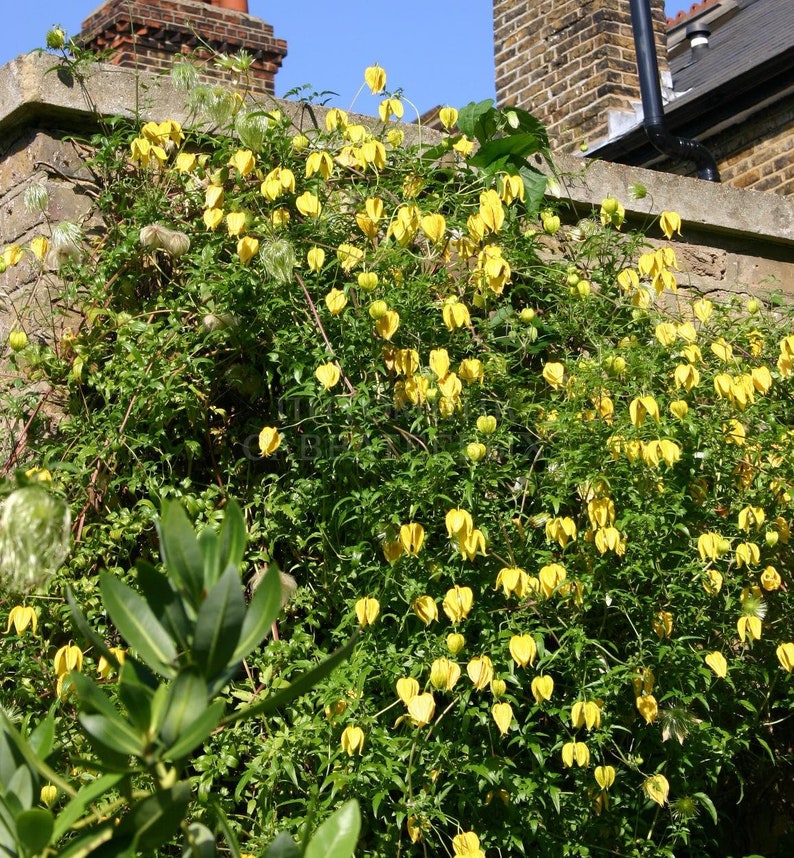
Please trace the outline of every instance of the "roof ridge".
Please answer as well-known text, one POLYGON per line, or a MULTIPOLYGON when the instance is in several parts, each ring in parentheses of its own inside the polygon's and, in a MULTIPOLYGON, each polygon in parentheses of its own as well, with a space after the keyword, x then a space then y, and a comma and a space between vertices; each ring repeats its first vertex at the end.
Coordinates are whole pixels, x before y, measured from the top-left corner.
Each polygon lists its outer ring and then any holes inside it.
POLYGON ((709 7, 720 2, 720 0, 702 0, 702 2, 693 3, 688 12, 683 10, 678 12, 674 18, 667 17, 667 28, 668 30, 681 24, 690 17, 703 11, 709 7))

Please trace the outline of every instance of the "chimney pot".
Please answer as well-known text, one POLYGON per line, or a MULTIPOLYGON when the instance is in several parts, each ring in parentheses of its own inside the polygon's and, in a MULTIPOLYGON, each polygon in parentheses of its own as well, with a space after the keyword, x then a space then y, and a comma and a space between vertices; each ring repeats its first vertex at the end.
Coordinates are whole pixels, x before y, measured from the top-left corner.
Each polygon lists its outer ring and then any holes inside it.
POLYGON ((711 31, 708 25, 704 22, 689 24, 685 31, 685 36, 689 40, 691 52, 691 57, 693 62, 698 60, 701 55, 709 49, 709 38, 711 31))

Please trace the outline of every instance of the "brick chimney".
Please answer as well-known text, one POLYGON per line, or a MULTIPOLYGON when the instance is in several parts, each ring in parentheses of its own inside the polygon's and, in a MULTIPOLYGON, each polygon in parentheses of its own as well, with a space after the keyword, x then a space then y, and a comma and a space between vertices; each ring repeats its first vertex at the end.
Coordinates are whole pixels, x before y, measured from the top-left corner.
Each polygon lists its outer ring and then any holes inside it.
MULTIPOLYGON (((213 52, 233 55, 244 49, 255 59, 249 71, 251 89, 258 93, 273 93, 275 76, 287 52, 287 42, 275 38, 272 26, 261 19, 248 15, 248 0, 107 0, 83 22, 79 40, 84 46, 97 51, 112 51, 110 62, 123 67, 135 67, 157 73, 169 71, 175 59, 190 53, 200 60, 210 60, 213 52)), ((216 70, 209 62, 201 68, 206 80, 228 80, 227 74, 216 70)))
MULTIPOLYGON (((515 105, 528 110, 547 125, 554 150, 575 151, 583 145, 593 146, 619 132, 624 126, 635 122, 640 100, 629 0, 493 0, 495 64, 497 100, 500 106, 515 105)), ((670 80, 666 56, 666 20, 663 0, 651 0, 656 36, 656 46, 663 83, 670 80)))

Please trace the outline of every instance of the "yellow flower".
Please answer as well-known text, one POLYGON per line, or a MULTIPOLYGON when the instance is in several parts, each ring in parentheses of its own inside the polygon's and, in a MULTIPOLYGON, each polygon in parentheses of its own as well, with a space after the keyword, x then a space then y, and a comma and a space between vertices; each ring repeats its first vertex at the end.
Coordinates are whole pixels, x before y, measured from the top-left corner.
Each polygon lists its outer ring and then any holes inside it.
POLYGON ((673 614, 667 611, 659 611, 652 622, 652 627, 654 631, 660 639, 670 638, 673 627, 673 614))
POLYGON ((12 351, 17 352, 22 350, 28 345, 28 338, 26 333, 21 330, 11 330, 8 335, 8 344, 12 351))
POLYGON ((723 576, 717 569, 708 569, 706 572, 706 580, 703 581, 703 585, 704 589, 709 595, 714 596, 718 595, 721 590, 723 582, 723 576))
POLYGON ((664 806, 667 801, 669 793, 669 783, 663 774, 656 774, 646 779, 643 784, 643 789, 649 799, 656 803, 660 806, 664 806))
POLYGON ((341 737, 341 744, 342 750, 346 752, 349 756, 362 753, 365 738, 363 730, 359 727, 350 725, 343 730, 341 737))
POLYGON ((566 580, 567 574, 566 569, 561 564, 554 563, 545 565, 540 569, 538 577, 540 589, 545 599, 550 598, 560 585, 566 580))
POLYGON ((376 322, 375 326, 378 333, 381 337, 387 341, 391 341, 399 326, 400 322, 400 316, 395 310, 387 310, 376 322))
POLYGON ((9 612, 8 624, 5 633, 8 634, 13 624, 17 636, 21 635, 30 625, 32 634, 36 635, 38 621, 38 617, 35 609, 29 606, 16 605, 9 612))
POLYGON ((473 358, 461 360, 458 370, 459 377, 469 383, 473 383, 477 381, 482 381, 484 376, 482 363, 479 359, 473 358))
POLYGON ((724 656, 718 651, 714 651, 705 656, 705 663, 715 674, 719 678, 725 678, 727 674, 727 662, 724 656))
POLYGON ((462 556, 469 560, 474 560, 478 553, 486 555, 486 548, 484 534, 478 529, 474 529, 465 536, 461 534, 459 538, 459 549, 462 556))
POLYGON ((696 317, 702 324, 706 324, 713 312, 714 306, 712 302, 705 298, 701 298, 693 302, 693 312, 696 317))
POLYGON ((231 212, 226 217, 227 229, 229 236, 238 236, 244 231, 246 224, 246 216, 244 212, 231 212))
POLYGON ((698 385, 700 380, 700 373, 693 364, 683 363, 677 366, 674 373, 674 379, 676 388, 683 388, 688 392, 698 385))
POLYGON ((423 546, 425 535, 424 527, 421 524, 414 522, 400 526, 399 539, 405 553, 410 556, 417 556, 423 546))
POLYGON ((608 790, 614 783, 616 772, 614 767, 610 765, 596 767, 594 771, 594 777, 599 787, 603 790, 608 790))
POLYGON ((214 231, 219 226, 223 219, 223 212, 221 208, 211 207, 206 209, 203 214, 203 220, 207 228, 214 231))
POLYGON ((766 366, 752 368, 751 375, 753 386, 759 393, 764 394, 768 392, 773 383, 770 371, 766 366))
POLYGON ((729 363, 733 357, 732 345, 722 338, 719 338, 718 340, 710 344, 710 349, 715 356, 724 363, 729 363))
POLYGON ((438 619, 438 610, 436 602, 428 595, 423 595, 414 600, 412 604, 412 608, 421 621, 426 625, 438 619))
POLYGON ((315 376, 325 390, 329 390, 335 386, 340 380, 341 374, 339 367, 335 363, 328 362, 317 367, 315 371, 315 376))
POLYGON ((533 678, 531 685, 531 691, 536 702, 539 706, 544 701, 550 700, 554 689, 554 682, 552 677, 547 675, 541 675, 533 678))
POLYGON ((241 176, 247 175, 255 169, 256 165, 256 161, 255 157, 251 151, 246 149, 242 149, 234 152, 230 158, 229 165, 235 168, 241 176))
POLYGON ((348 302, 347 295, 346 297, 344 290, 333 288, 325 295, 325 302, 329 312, 333 315, 338 315, 343 311, 348 302))
POLYGON ((364 257, 364 251, 357 247, 347 243, 342 243, 337 249, 337 258, 343 271, 348 272, 360 264, 364 257))
POLYGON ((558 389, 563 386, 564 374, 564 367, 561 363, 551 362, 545 364, 542 373, 544 379, 553 389, 558 389))
POLYGON ((510 640, 509 645, 509 650, 513 659, 518 666, 524 667, 528 664, 532 665, 537 655, 537 647, 534 638, 527 633, 522 635, 513 635, 510 640))
POLYGON ((224 201, 224 192, 223 188, 217 185, 211 184, 206 188, 205 195, 205 208, 222 208, 224 201))
POLYGON ((448 511, 445 518, 445 522, 449 538, 458 537, 470 533, 473 528, 473 520, 471 514, 464 509, 453 508, 448 511))
POLYGON ((49 808, 55 803, 58 793, 58 788, 51 784, 47 784, 42 787, 40 791, 40 802, 49 808))
POLYGON ((504 222, 505 214, 502 202, 499 196, 495 190, 491 189, 480 193, 480 199, 479 214, 485 227, 488 232, 498 233, 504 222))
POLYGON ((311 178, 314 174, 318 173, 326 180, 330 177, 333 171, 333 161, 329 153, 324 151, 318 151, 310 153, 306 161, 305 174, 306 178, 311 178))
POLYGON ((776 654, 782 668, 790 674, 794 668, 794 643, 788 642, 784 642, 779 645, 776 650, 776 654))
POLYGON ((514 593, 519 599, 524 597, 530 590, 529 577, 523 569, 516 567, 505 567, 500 570, 497 577, 495 586, 497 590, 501 585, 505 596, 507 598, 514 593))
POLYGON ((453 144, 453 150, 465 158, 470 156, 474 149, 474 142, 465 136, 467 135, 461 135, 459 140, 453 144))
POLYGON ((64 676, 73 670, 81 671, 83 662, 83 654, 79 647, 75 645, 64 645, 57 650, 54 659, 54 668, 56 673, 59 677, 64 676))
POLYGON ((477 442, 472 442, 467 444, 465 452, 467 457, 472 463, 476 463, 482 460, 487 455, 487 448, 484 444, 477 442))
POLYGON ((594 701, 578 701, 572 706, 571 717, 571 721, 574 728, 578 728, 585 725, 588 730, 601 727, 601 709, 599 704, 594 701))
MULTIPOLYGON (((97 666, 97 673, 102 679, 106 679, 112 674, 115 669, 113 665, 104 656, 101 656, 97 666)), ((110 651, 116 658, 119 664, 122 665, 126 658, 126 651, 120 647, 111 647, 110 651)))
POLYGON ((260 451, 263 456, 270 456, 277 450, 281 443, 282 437, 276 428, 266 426, 260 431, 258 439, 260 451))
POLYGON ((387 77, 385 70, 377 64, 366 68, 364 74, 365 81, 370 90, 373 95, 380 93, 385 89, 387 77))
POLYGON ((355 608, 356 616, 361 627, 364 628, 374 623, 380 611, 380 603, 376 598, 370 597, 364 597, 356 601, 355 608))
POLYGON ((752 566, 757 565, 760 559, 760 550, 757 544, 749 542, 745 542, 738 545, 736 551, 736 564, 739 569, 745 566, 752 566))
POLYGON ((618 229, 620 229, 625 219, 625 209, 615 197, 610 197, 602 200, 600 211, 600 219, 603 226, 611 225, 618 229))
POLYGON ((562 548, 566 547, 569 541, 576 541, 577 537, 577 529, 574 521, 569 517, 557 517, 548 520, 545 527, 546 540, 551 541, 557 541, 562 548))
POLYGON ((660 228, 669 241, 675 232, 681 235, 681 219, 679 213, 672 211, 663 211, 660 215, 660 228))
POLYGON ((635 702, 638 710, 647 724, 652 724, 658 715, 658 704, 655 698, 652 694, 647 694, 637 697, 635 702))
POLYGON ((771 566, 767 566, 764 570, 760 577, 760 583, 764 590, 769 591, 775 591, 780 589, 782 585, 782 580, 780 575, 775 568, 771 566))
POLYGON ((197 157, 195 153, 181 152, 176 157, 174 164, 179 173, 188 173, 195 169, 198 162, 197 157))
POLYGON ((357 277, 358 287, 363 291, 367 292, 372 291, 377 287, 379 280, 378 275, 373 272, 360 272, 357 277))
POLYGON ((660 423, 660 416, 658 406, 654 398, 648 394, 644 396, 636 397, 630 404, 629 411, 631 422, 638 428, 642 426, 647 416, 650 416, 655 422, 660 423))
POLYGON ((470 831, 458 834, 454 837, 452 842, 453 850, 453 858, 485 858, 485 854, 480 848, 479 840, 477 836, 474 832, 470 831))
POLYGON ((497 425, 496 417, 489 415, 482 415, 477 418, 476 423, 477 430, 484 435, 488 435, 492 434, 496 431, 497 425))
POLYGON ((406 819, 406 828, 408 836, 412 843, 420 842, 423 838, 423 832, 415 816, 411 815, 406 819))
POLYGON ((429 356, 429 366, 439 380, 446 378, 449 372, 450 361, 448 352, 445 348, 431 350, 429 356))
POLYGON ((325 122, 326 130, 330 132, 335 130, 341 127, 343 131, 348 126, 348 115, 344 110, 337 108, 332 108, 327 112, 325 122))
POLYGON ((240 239, 237 244, 237 253, 240 260, 243 264, 247 264, 259 250, 259 243, 258 239, 248 236, 247 236, 240 239))
POLYGON ((465 645, 465 637, 461 634, 457 632, 454 632, 447 635, 446 644, 449 651, 452 655, 457 655, 462 650, 465 645))
POLYGON ((573 767, 574 763, 581 768, 585 768, 589 765, 590 757, 589 749, 585 743, 569 741, 563 744, 561 752, 562 760, 564 765, 569 768, 573 767))
POLYGON ((388 122, 392 116, 399 120, 404 116, 404 108, 402 103, 399 98, 386 98, 379 104, 378 111, 379 116, 382 122, 388 122))
POLYGON ((765 513, 763 509, 759 507, 753 507, 748 505, 742 509, 738 515, 738 525, 739 529, 749 532, 754 526, 757 532, 760 528, 765 520, 765 513))
POLYGON ((412 697, 407 704, 408 713, 416 726, 420 727, 427 726, 432 719, 435 711, 435 701, 433 696, 430 692, 425 692, 412 697))
POLYGON ((400 700, 407 706, 410 701, 419 693, 419 685, 416 679, 412 677, 404 677, 397 680, 396 687, 397 694, 400 700))
POLYGON ((307 262, 308 266, 311 271, 318 272, 322 269, 325 259, 325 252, 322 248, 314 246, 307 253, 307 262))
POLYGON ((433 660, 430 670, 430 681, 435 689, 447 691, 452 690, 459 679, 461 674, 460 666, 456 663, 444 657, 433 660))
POLYGON ((742 615, 737 622, 737 630, 740 638, 743 644, 748 636, 752 640, 760 640, 762 633, 762 621, 760 617, 749 615, 742 615))
POLYGON ((443 601, 442 605, 444 612, 451 622, 456 623, 466 618, 471 610, 473 602, 473 593, 470 587, 466 586, 462 587, 456 585, 448 590, 443 601))
POLYGON ((375 321, 382 319, 387 313, 389 308, 385 301, 379 300, 371 304, 368 310, 370 317, 375 321))
POLYGON ((442 125, 446 130, 450 130, 457 123, 458 117, 458 111, 454 107, 446 106, 439 109, 439 119, 442 125))
POLYGON ((414 349, 398 349, 394 355, 394 367, 398 374, 405 376, 413 376, 417 371, 419 367, 419 353, 414 349))
POLYGON ((446 227, 446 222, 444 216, 438 213, 426 215, 420 219, 420 227, 427 237, 432 243, 437 244, 444 238, 446 227))
POLYGON ((559 216, 550 211, 545 211, 541 213, 541 220, 544 232, 550 235, 555 235, 559 230, 561 226, 561 220, 559 216))
POLYGON ((517 199, 523 201, 525 198, 525 189, 522 177, 519 175, 504 175, 501 177, 502 187, 500 197, 506 206, 510 204, 517 199))
POLYGON ((505 735, 508 731, 513 718, 513 711, 510 704, 506 702, 498 702, 493 705, 491 710, 493 719, 499 729, 501 735, 505 735))
POLYGON ((467 673, 476 690, 483 690, 488 686, 493 678, 493 665, 491 659, 486 655, 484 655, 470 660, 467 666, 467 673))
POLYGON ((305 217, 315 218, 320 216, 322 209, 322 205, 318 197, 308 190, 296 198, 295 203, 297 210, 305 217))
POLYGON ((31 240, 30 245, 31 252, 40 262, 44 259, 49 247, 49 243, 46 237, 38 236, 31 240))

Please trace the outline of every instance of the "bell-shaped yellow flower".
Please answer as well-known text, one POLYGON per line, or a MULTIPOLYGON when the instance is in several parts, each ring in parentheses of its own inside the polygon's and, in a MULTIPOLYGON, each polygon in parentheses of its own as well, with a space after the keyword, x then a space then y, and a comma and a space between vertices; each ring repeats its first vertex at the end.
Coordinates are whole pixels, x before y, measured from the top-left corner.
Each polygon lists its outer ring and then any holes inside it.
POLYGON ((524 667, 528 664, 532 665, 537 655, 537 646, 533 637, 527 633, 522 635, 513 635, 510 640, 509 645, 509 650, 512 657, 516 664, 520 667, 524 667))
POLYGON ((614 784, 616 772, 614 767, 610 765, 602 766, 604 765, 595 767, 594 774, 595 781, 602 790, 607 790, 614 784))
POLYGON ((465 558, 471 561, 475 559, 478 554, 486 555, 485 536, 479 529, 473 529, 465 535, 461 534, 458 541, 460 553, 465 558))
POLYGON ((750 542, 744 542, 737 546, 735 555, 736 559, 737 569, 746 566, 754 566, 758 564, 760 560, 760 549, 757 544, 750 542))
POLYGON ((718 651, 713 651, 705 656, 705 663, 715 674, 719 678, 725 678, 727 674, 727 662, 724 656, 718 651))
POLYGON ((378 275, 374 272, 369 272, 365 271, 358 274, 357 279, 358 287, 363 291, 367 292, 372 291, 377 287, 379 280, 378 275))
POLYGON ((45 784, 40 791, 40 799, 42 804, 49 808, 55 803, 58 795, 58 791, 57 787, 51 784, 45 784))
POLYGON ((738 525, 739 529, 748 532, 754 527, 757 532, 765 521, 765 513, 763 509, 759 507, 753 507, 748 505, 741 510, 738 515, 738 525))
POLYGON ((260 451, 263 456, 271 456, 279 447, 281 443, 282 437, 276 428, 267 426, 259 432, 258 440, 260 451))
POLYGON ((767 566, 764 570, 760 577, 760 583, 764 590, 770 592, 779 590, 782 586, 782 579, 780 575, 773 566, 767 566))
POLYGON ((238 236, 245 230, 246 224, 246 214, 243 212, 231 212, 226 217, 227 231, 230 236, 238 236))
POLYGON ((480 415, 476 421, 476 427, 479 432, 485 435, 490 435, 494 433, 497 427, 497 419, 492 415, 480 415))
POLYGON ((175 159, 174 165, 178 172, 183 173, 189 173, 193 171, 198 163, 196 153, 180 152, 175 159))
POLYGON ((20 635, 30 626, 32 634, 36 635, 38 621, 38 617, 35 609, 29 606, 16 605, 9 611, 8 623, 5 634, 8 634, 13 625, 16 635, 20 635))
POLYGON ((309 191, 306 191, 295 199, 295 204, 297 209, 304 217, 311 218, 319 217, 322 211, 322 205, 318 197, 309 191))
POLYGON ((350 756, 362 753, 365 737, 363 730, 359 726, 348 725, 342 733, 340 743, 343 750, 350 756))
POLYGON ((517 199, 523 201, 525 198, 525 189, 523 180, 520 175, 515 174, 513 175, 503 175, 501 178, 501 188, 500 197, 505 205, 509 205, 517 199))
POLYGON ((409 715, 416 726, 420 727, 427 726, 432 719, 435 712, 435 701, 433 695, 428 692, 418 694, 411 698, 407 705, 409 715))
POLYGON ((669 793, 669 783, 663 774, 656 774, 646 779, 643 784, 643 789, 648 798, 660 806, 664 806, 667 801, 669 793))
POLYGON ((758 393, 765 394, 768 392, 772 385, 773 381, 769 368, 765 366, 752 368, 751 375, 753 386, 758 393))
POLYGON ((377 321, 383 318, 389 310, 387 303, 382 300, 377 300, 372 303, 368 309, 368 313, 373 320, 377 321))
POLYGON ((431 685, 438 690, 445 691, 452 690, 462 674, 460 667, 457 663, 446 658, 442 657, 433 661, 430 670, 430 679, 431 685))
POLYGON ((545 528, 546 539, 549 541, 555 541, 559 543, 560 547, 565 548, 569 542, 575 542, 577 538, 577 530, 575 522, 569 517, 555 517, 547 521, 545 528))
POLYGON ((448 590, 443 601, 442 605, 444 612, 451 622, 457 623, 466 618, 470 612, 473 604, 473 593, 471 588, 467 586, 461 587, 456 585, 448 590))
POLYGON ((444 237, 446 229, 446 223, 445 218, 440 213, 426 215, 420 219, 420 227, 430 241, 434 244, 440 243, 444 237))
POLYGON ((378 333, 385 341, 390 341, 399 327, 400 321, 400 317, 396 310, 387 310, 382 317, 377 320, 375 326, 378 333))
POLYGON ((573 706, 571 712, 571 722, 574 728, 578 728, 584 726, 589 730, 600 727, 601 723, 601 707, 596 701, 577 701, 573 706))
POLYGON ((470 660, 467 666, 467 673, 474 686, 478 690, 482 690, 488 687, 493 677, 493 665, 491 660, 487 655, 483 655, 470 660))
POLYGON ((250 150, 242 149, 234 152, 230 158, 229 165, 235 168, 241 176, 245 176, 252 172, 256 167, 256 160, 254 155, 250 150))
POLYGON ((698 385, 700 381, 700 373, 694 365, 686 363, 678 364, 674 372, 674 379, 676 388, 683 388, 688 392, 698 385))
POLYGON ((456 655, 465 647, 465 637, 461 634, 457 632, 454 632, 447 635, 446 644, 449 651, 452 655, 456 655))
POLYGON ((57 651, 54 658, 54 668, 57 676, 64 676, 73 670, 81 671, 83 662, 83 654, 79 647, 72 644, 61 646, 57 651))
POLYGON ((310 270, 314 272, 318 272, 322 269, 326 255, 324 249, 314 246, 307 253, 307 263, 310 270))
POLYGON ((472 383, 483 380, 484 373, 482 361, 475 358, 469 358, 461 361, 458 370, 459 377, 468 383, 472 383))
POLYGON ((337 315, 341 313, 347 305, 348 299, 343 289, 332 288, 326 295, 324 300, 327 308, 332 315, 337 315))
POLYGON ((429 356, 429 366, 438 379, 443 379, 449 374, 450 361, 449 354, 445 348, 431 350, 429 356))
POLYGON ((340 128, 343 130, 348 126, 348 114, 343 110, 339 108, 332 108, 327 111, 325 122, 326 130, 330 132, 340 128))
POLYGON ((562 760, 564 765, 570 769, 575 764, 582 769, 589 765, 590 757, 589 749, 585 743, 569 741, 563 744, 561 751, 562 760))
POLYGON ((650 394, 634 398, 630 404, 629 411, 631 422, 638 428, 642 426, 647 416, 650 416, 655 422, 660 423, 660 418, 659 409, 655 399, 650 394))
POLYGON ((544 701, 550 700, 552 696, 554 688, 554 682, 552 677, 547 675, 540 675, 533 678, 531 685, 531 691, 536 702, 539 706, 544 701))
POLYGON ((659 611, 652 621, 652 627, 654 631, 660 639, 670 638, 673 627, 673 614, 667 611, 659 611))
POLYGON ((564 367, 561 363, 553 362, 545 363, 542 373, 544 379, 553 389, 559 389, 563 386, 564 378, 564 367))
POLYGON ((364 257, 364 251, 357 247, 348 243, 343 243, 338 246, 336 255, 341 267, 343 271, 348 272, 352 270, 360 264, 364 257))
POLYGON ((449 538, 457 537, 471 532, 473 528, 473 520, 471 514, 466 510, 457 508, 453 508, 448 511, 445 518, 446 527, 449 538))
POLYGON ((29 340, 25 331, 19 330, 13 330, 9 332, 7 342, 12 351, 17 352, 22 351, 27 345, 29 340))
POLYGON ((673 400, 669 406, 670 411, 678 420, 684 420, 689 410, 687 402, 683 400, 673 400))
POLYGON ((219 226, 223 219, 223 212, 221 208, 211 207, 204 210, 203 217, 202 218, 207 228, 213 231, 219 226))
POLYGON ((565 567, 560 564, 554 563, 542 566, 538 575, 541 593, 545 599, 550 598, 560 585, 566 580, 567 574, 565 567))
POLYGON ((444 128, 448 131, 457 123, 458 117, 458 111, 454 107, 446 106, 439 109, 439 120, 444 128))
POLYGON ((414 600, 412 604, 412 609, 423 623, 427 625, 438 619, 438 608, 436 602, 428 595, 422 595, 414 600))
POLYGON ((334 363, 328 362, 317 367, 315 371, 315 376, 325 390, 329 390, 335 386, 339 381, 341 376, 341 372, 338 366, 334 363))
POLYGON ((522 599, 530 590, 529 577, 523 569, 516 567, 503 567, 498 574, 495 585, 496 589, 502 587, 505 597, 509 598, 511 594, 515 594, 518 599, 522 599))
POLYGON ((402 103, 399 98, 386 98, 379 104, 378 111, 379 116, 382 122, 388 122, 392 116, 399 120, 404 116, 404 108, 402 103))
POLYGON ((651 724, 658 717, 658 704, 655 698, 651 693, 636 697, 636 707, 647 724, 651 724))
POLYGON ((491 189, 480 193, 480 199, 479 214, 485 227, 488 232, 497 233, 501 230, 505 219, 505 213, 503 205, 498 193, 495 190, 491 189))
POLYGON ((481 850, 479 840, 476 834, 470 831, 461 833, 455 836, 452 841, 453 851, 453 858, 485 858, 485 853, 481 850))
POLYGON ((370 90, 373 95, 378 94, 384 90, 386 85, 387 77, 385 70, 377 64, 366 68, 364 74, 365 81, 370 90))
POLYGON ((423 545, 425 537, 425 532, 424 528, 421 524, 414 522, 400 526, 399 539, 405 553, 410 556, 417 556, 423 545))
POLYGON ((32 253, 39 261, 42 261, 46 255, 49 248, 49 242, 47 238, 43 236, 37 236, 32 239, 29 246, 32 253))
POLYGON ((355 608, 356 616, 361 627, 364 628, 374 623, 380 611, 380 603, 376 598, 370 597, 364 597, 356 601, 355 608))
POLYGON ((404 677, 397 680, 396 689, 399 699, 407 706, 410 701, 419 693, 419 685, 417 680, 412 677, 404 677))
POLYGON ((258 239, 249 236, 245 236, 238 241, 237 246, 237 253, 242 264, 247 264, 259 250, 259 243, 258 239))
POLYGON ((730 547, 729 543, 727 549, 724 545, 725 541, 721 535, 715 532, 707 532, 700 535, 698 539, 698 551, 702 561, 715 560, 722 556, 730 547))
POLYGON ((513 711, 511 705, 506 702, 497 702, 492 707, 491 713, 494 721, 499 729, 501 735, 505 735, 508 731, 513 718, 513 711))
MULTIPOLYGON (((104 655, 100 657, 97 667, 97 672, 101 679, 106 679, 114 672, 115 668, 110 661, 109 662, 104 655)), ((126 650, 120 647, 111 647, 110 651, 117 659, 119 665, 123 665, 127 654, 126 650)))
POLYGON ((762 620, 760 617, 751 615, 742 615, 737 622, 737 630, 740 638, 743 644, 748 636, 751 641, 760 639, 762 635, 762 620))
POLYGON ((718 595, 721 590, 723 582, 723 576, 717 569, 709 569, 705 571, 706 577, 703 583, 703 588, 709 595, 714 596, 718 595))
POLYGON ((472 463, 476 463, 482 460, 487 454, 487 447, 483 444, 479 442, 471 442, 465 447, 466 456, 472 463))
POLYGON ((776 654, 782 668, 790 674, 794 668, 794 643, 790 642, 783 642, 776 649, 776 654))

